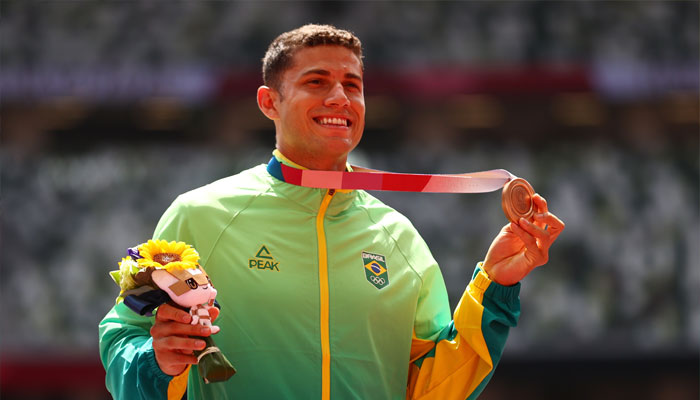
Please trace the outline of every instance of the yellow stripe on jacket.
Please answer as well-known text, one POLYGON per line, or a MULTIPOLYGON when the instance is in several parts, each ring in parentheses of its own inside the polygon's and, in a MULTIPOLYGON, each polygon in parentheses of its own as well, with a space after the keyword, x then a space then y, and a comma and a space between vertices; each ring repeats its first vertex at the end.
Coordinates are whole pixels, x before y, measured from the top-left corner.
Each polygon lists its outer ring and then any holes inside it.
POLYGON ((168 400, 181 400, 185 393, 187 388, 188 377, 191 366, 189 364, 184 371, 180 374, 173 377, 168 386, 167 397, 168 400))
POLYGON ((417 338, 414 332, 411 350, 411 361, 409 372, 407 399, 464 399, 470 395, 493 368, 493 363, 482 332, 483 296, 491 281, 485 272, 480 271, 466 289, 454 314, 454 325, 458 333, 453 340, 440 340, 436 346, 433 341, 417 338), (431 351, 435 345, 435 355, 424 357, 421 367, 413 362, 431 351))

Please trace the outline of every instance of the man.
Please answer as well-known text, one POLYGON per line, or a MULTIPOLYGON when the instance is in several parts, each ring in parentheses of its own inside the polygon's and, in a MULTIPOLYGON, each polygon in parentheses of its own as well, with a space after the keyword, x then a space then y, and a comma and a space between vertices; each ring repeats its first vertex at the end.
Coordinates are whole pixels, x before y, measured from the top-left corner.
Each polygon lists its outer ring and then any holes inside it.
POLYGON ((299 169, 346 170, 348 154, 358 145, 364 128, 363 66, 360 41, 351 33, 328 26, 308 25, 279 36, 270 46, 263 61, 264 84, 256 94, 260 110, 275 123, 277 148, 268 166, 261 165, 180 196, 166 212, 155 230, 155 238, 189 242, 201 253, 201 263, 218 289, 222 312, 213 315, 222 331, 215 337, 218 345, 239 372, 225 383, 203 384, 192 364, 197 362, 191 351, 203 348, 203 342, 190 336, 208 336, 211 330, 188 324, 190 315, 169 305, 159 307, 155 320, 139 317, 122 305, 115 306, 100 324, 100 350, 110 392, 117 398, 180 398, 187 389, 189 398, 298 399, 333 399, 474 398, 482 391, 499 361, 510 326, 515 326, 519 315, 519 281, 537 266, 547 262, 548 249, 565 225, 547 210, 546 201, 538 195, 533 198, 537 209, 533 224, 524 220, 506 225, 493 242, 483 263, 479 263, 452 319, 443 278, 425 243, 406 218, 363 191, 314 189, 288 184, 278 172, 280 163, 299 169))

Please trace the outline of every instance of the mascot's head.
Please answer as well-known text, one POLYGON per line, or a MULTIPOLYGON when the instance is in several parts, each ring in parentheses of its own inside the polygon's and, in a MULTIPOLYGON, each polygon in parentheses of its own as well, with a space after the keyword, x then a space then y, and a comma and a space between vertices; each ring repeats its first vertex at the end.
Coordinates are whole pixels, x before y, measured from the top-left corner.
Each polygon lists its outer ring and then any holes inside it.
POLYGON ((110 273, 112 277, 120 286, 122 290, 121 295, 128 291, 145 286, 149 286, 155 289, 159 288, 167 292, 173 301, 182 306, 189 307, 199 304, 203 304, 214 299, 217 293, 204 269, 198 264, 199 256, 195 249, 183 242, 168 242, 164 240, 149 240, 149 241, 133 248, 128 249, 128 256, 119 263, 120 269, 110 273))
POLYGON ((199 265, 195 268, 189 269, 176 269, 169 271, 162 269, 155 269, 152 273, 152 280, 158 287, 167 292, 171 299, 179 305, 186 307, 191 307, 199 304, 203 304, 215 298, 217 293, 205 271, 199 265))

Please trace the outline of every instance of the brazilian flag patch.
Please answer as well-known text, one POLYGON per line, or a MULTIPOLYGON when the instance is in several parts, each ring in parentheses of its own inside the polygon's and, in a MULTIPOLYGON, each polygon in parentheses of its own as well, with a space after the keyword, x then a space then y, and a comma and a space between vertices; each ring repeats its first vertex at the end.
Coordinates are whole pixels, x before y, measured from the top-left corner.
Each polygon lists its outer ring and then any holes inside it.
POLYGON ((366 278, 368 281, 378 289, 381 289, 389 284, 388 271, 386 265, 386 261, 385 256, 366 252, 362 252, 362 258, 364 266, 366 278))

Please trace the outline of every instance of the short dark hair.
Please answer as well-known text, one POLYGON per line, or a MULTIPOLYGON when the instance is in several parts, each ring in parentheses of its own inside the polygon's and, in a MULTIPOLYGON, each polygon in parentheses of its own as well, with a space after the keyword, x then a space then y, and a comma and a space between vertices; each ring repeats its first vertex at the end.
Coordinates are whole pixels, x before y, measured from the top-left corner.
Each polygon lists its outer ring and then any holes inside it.
POLYGON ((359 58, 361 68, 363 68, 361 41, 351 32, 337 28, 331 25, 324 25, 308 24, 280 35, 269 45, 263 60, 262 72, 264 84, 276 90, 280 90, 282 75, 291 65, 294 54, 300 49, 322 45, 333 45, 347 47, 359 58))

